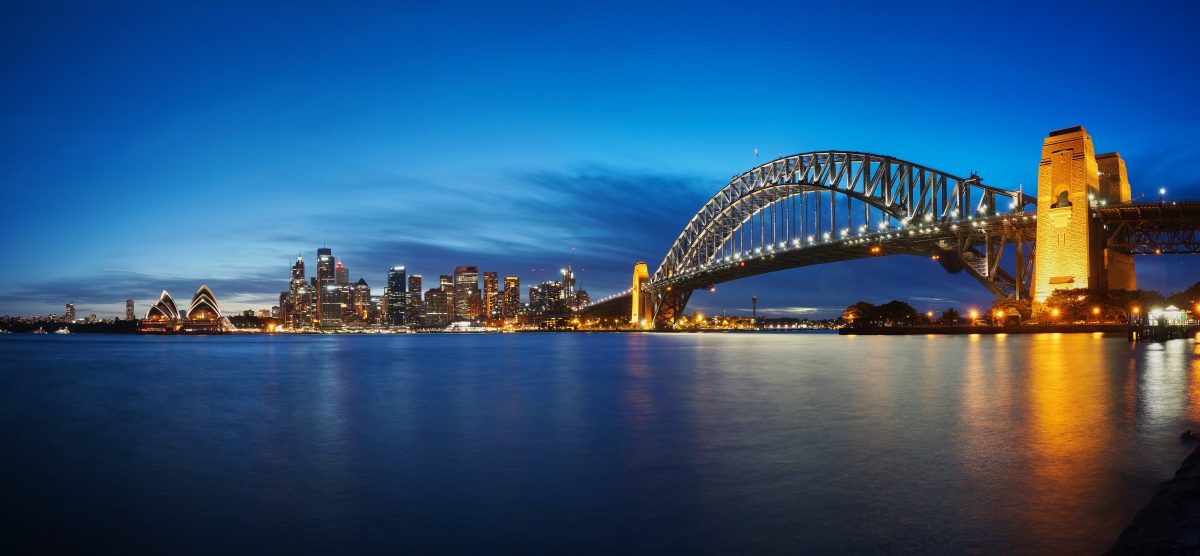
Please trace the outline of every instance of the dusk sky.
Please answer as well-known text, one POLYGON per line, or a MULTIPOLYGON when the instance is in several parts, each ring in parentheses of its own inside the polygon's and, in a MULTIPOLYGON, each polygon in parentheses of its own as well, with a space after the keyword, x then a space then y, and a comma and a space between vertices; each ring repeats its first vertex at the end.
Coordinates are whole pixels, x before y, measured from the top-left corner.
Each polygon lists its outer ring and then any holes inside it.
MULTIPOLYGON (((1052 129, 1083 124, 1100 152, 1118 151, 1125 158, 1135 196, 1200 199, 1199 3, 1140 4, 1137 10, 1098 3, 1014 6, 956 2, 918 8, 910 4, 690 3, 650 6, 645 3, 412 3, 343 9, 242 2, 182 9, 176 2, 71 4, 8 2, 0 33, 3 212, 10 269, 0 277, 0 314, 61 313, 65 302, 107 318, 122 313, 126 297, 136 299, 139 316, 163 288, 185 301, 202 282, 211 285, 226 311, 274 306, 298 252, 315 270, 315 249, 324 245, 381 294, 388 266, 404 265, 431 285, 459 264, 521 277, 523 287, 557 276, 558 268, 574 261, 580 286, 596 298, 628 287, 633 263, 645 259, 654 270, 684 224, 733 175, 779 155, 838 148, 886 154, 963 176, 975 169, 990 186, 1035 190, 1042 138, 1052 129)), ((754 294, 763 313, 776 316, 832 317, 857 300, 909 299, 918 310, 987 305, 990 294, 965 274, 950 275, 925 257, 888 257, 791 270, 722 285, 693 297, 688 309, 745 313, 754 294)), ((1169 293, 1200 280, 1200 257, 1139 257, 1138 285, 1169 293)))

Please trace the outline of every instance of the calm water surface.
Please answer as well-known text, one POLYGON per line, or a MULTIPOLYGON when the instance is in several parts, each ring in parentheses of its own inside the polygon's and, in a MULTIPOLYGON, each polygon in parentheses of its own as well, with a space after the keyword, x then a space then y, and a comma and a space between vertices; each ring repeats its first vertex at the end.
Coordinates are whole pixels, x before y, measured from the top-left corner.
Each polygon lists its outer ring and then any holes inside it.
POLYGON ((236 337, 13 336, 0 336, 0 427, 7 528, 0 552, 86 550, 90 552, 228 553, 272 550, 313 553, 689 552, 858 553, 866 552, 1095 553, 1105 549, 1160 482, 1171 476, 1190 448, 1178 440, 1183 429, 1200 429, 1200 350, 1192 339, 1132 346, 1122 339, 1075 335, 951 337, 840 337, 822 334, 576 334, 236 337))

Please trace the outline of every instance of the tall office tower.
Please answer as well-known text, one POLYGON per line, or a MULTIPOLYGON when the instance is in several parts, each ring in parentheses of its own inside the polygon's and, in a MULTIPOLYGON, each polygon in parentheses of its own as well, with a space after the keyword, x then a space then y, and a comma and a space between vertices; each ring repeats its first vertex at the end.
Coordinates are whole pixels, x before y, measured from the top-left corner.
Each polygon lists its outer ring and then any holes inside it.
POLYGON ((340 259, 335 266, 335 284, 337 288, 337 298, 339 317, 343 323, 349 320, 353 320, 353 300, 348 267, 344 267, 340 259))
POLYGON ((405 317, 406 323, 413 327, 421 324, 423 315, 424 307, 422 300, 422 275, 411 275, 408 279, 408 293, 406 297, 405 317))
POLYGON ((66 322, 74 322, 76 317, 76 312, 73 304, 68 302, 65 306, 65 311, 63 320, 66 322))
POLYGON ((519 315, 520 309, 520 282, 518 276, 506 276, 504 280, 504 288, 502 306, 502 318, 507 320, 514 319, 519 315))
POLYGON ((386 322, 390 325, 405 325, 405 316, 406 270, 404 266, 394 266, 389 270, 387 286, 384 295, 387 303, 386 322))
POLYGON ((370 287, 364 278, 360 277, 359 281, 352 285, 352 304, 356 319, 365 322, 369 321, 371 312, 370 291, 370 287))
POLYGON ((291 268, 291 278, 287 292, 286 299, 281 299, 281 324, 294 329, 301 329, 313 326, 315 297, 315 277, 311 283, 305 279, 305 266, 302 257, 298 255, 295 263, 291 268))
POLYGON ((446 293, 446 300, 450 309, 449 314, 453 317, 454 299, 455 288, 454 287, 453 276, 449 275, 439 275, 439 289, 446 293))
POLYGON ((301 281, 301 282, 305 280, 305 266, 302 257, 298 254, 296 261, 291 269, 291 278, 292 282, 301 281))
POLYGON ((125 316, 125 320, 135 320, 134 303, 134 299, 126 299, 125 316))
POLYGON ((316 318, 318 326, 327 327, 340 325, 339 311, 340 305, 337 294, 335 269, 336 265, 331 249, 323 247, 318 249, 317 254, 316 295, 317 313, 316 318))
POLYGON ((477 308, 479 296, 479 279, 477 266, 457 266, 454 272, 454 286, 455 290, 454 303, 454 319, 469 320, 478 318, 482 308, 477 308))
POLYGON ((484 272, 483 277, 483 316, 485 320, 490 320, 499 318, 500 314, 500 301, 498 285, 498 276, 496 272, 484 272))
POLYGON ((562 275, 561 292, 562 298, 573 301, 575 294, 575 279, 572 267, 569 265, 560 271, 562 275))
POLYGON ((425 307, 423 324, 426 326, 445 326, 451 322, 451 305, 449 302, 450 294, 453 290, 453 286, 447 286, 444 288, 434 289, 430 289, 425 292, 424 303, 425 307))
POLYGON ((281 326, 291 318, 290 309, 291 300, 290 291, 285 291, 279 293, 279 303, 273 316, 279 319, 281 326))
POLYGON ((349 272, 347 267, 343 266, 342 261, 337 261, 335 268, 335 283, 338 285, 349 285, 349 272))

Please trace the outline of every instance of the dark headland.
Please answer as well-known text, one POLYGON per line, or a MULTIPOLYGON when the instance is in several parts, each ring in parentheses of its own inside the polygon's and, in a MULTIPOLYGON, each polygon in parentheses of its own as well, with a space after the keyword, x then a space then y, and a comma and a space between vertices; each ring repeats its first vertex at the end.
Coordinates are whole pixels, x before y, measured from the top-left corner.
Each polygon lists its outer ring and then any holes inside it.
POLYGON ((1160 485, 1147 505, 1140 510, 1109 550, 1109 555, 1144 554, 1200 554, 1200 445, 1185 460, 1173 478, 1160 485))

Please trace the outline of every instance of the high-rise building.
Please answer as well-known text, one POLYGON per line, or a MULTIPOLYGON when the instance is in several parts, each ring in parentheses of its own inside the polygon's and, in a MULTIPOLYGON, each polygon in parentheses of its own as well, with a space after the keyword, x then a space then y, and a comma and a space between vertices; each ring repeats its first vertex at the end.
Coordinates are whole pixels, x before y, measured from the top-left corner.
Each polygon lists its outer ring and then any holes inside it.
POLYGON ((324 247, 318 249, 317 254, 318 259, 317 264, 316 286, 317 300, 317 321, 319 327, 335 327, 340 326, 340 303, 336 281, 336 263, 330 248, 324 247))
POLYGON ((408 293, 405 300, 405 322, 411 326, 419 326, 422 322, 424 307, 422 300, 422 276, 414 274, 408 277, 408 293))
POLYGON ((342 325, 349 321, 355 320, 353 312, 353 297, 352 288, 349 279, 349 272, 348 267, 345 267, 341 261, 337 261, 335 268, 335 285, 337 289, 337 296, 338 314, 342 325))
POLYGON ((315 280, 311 283, 305 279, 305 266, 302 257, 298 255, 296 261, 291 269, 291 278, 288 291, 281 295, 280 304, 280 318, 283 325, 293 329, 302 329, 312 327, 315 314, 316 297, 315 280))
POLYGON ((404 266, 394 266, 389 271, 387 285, 384 295, 387 304, 386 319, 387 324, 396 326, 405 324, 405 296, 407 286, 406 279, 406 270, 404 266))
POLYGON ((356 320, 366 322, 370 320, 371 306, 370 287, 364 278, 360 277, 358 281, 351 286, 352 306, 356 320))
POLYGON ((342 261, 337 261, 335 268, 335 283, 338 285, 349 285, 349 269, 343 265, 342 261))
POLYGON ((573 302, 575 295, 575 279, 572 267, 569 265, 565 268, 561 269, 562 278, 561 287, 561 293, 562 299, 573 302))
POLYGON ((125 320, 130 321, 135 319, 134 300, 132 299, 127 299, 125 309, 125 320))
POLYGON ((474 266, 457 266, 454 272, 454 286, 455 290, 454 303, 454 318, 460 320, 471 320, 479 318, 482 311, 482 304, 480 298, 478 269, 474 266))
POLYGON ((507 320, 515 319, 520 314, 520 281, 518 276, 506 276, 504 280, 504 287, 502 309, 502 317, 507 320))
POLYGON ((425 292, 424 305, 424 319, 422 324, 426 326, 446 326, 451 322, 452 316, 450 299, 452 298, 453 286, 448 285, 441 288, 435 289, 430 289, 425 292))
POLYGON ((501 311, 498 280, 498 276, 496 272, 484 272, 483 279, 483 300, 484 304, 483 311, 483 316, 486 320, 499 319, 501 311))
POLYGON ((76 318, 76 313, 74 305, 71 303, 67 303, 65 306, 65 311, 63 319, 66 322, 74 322, 76 318))

